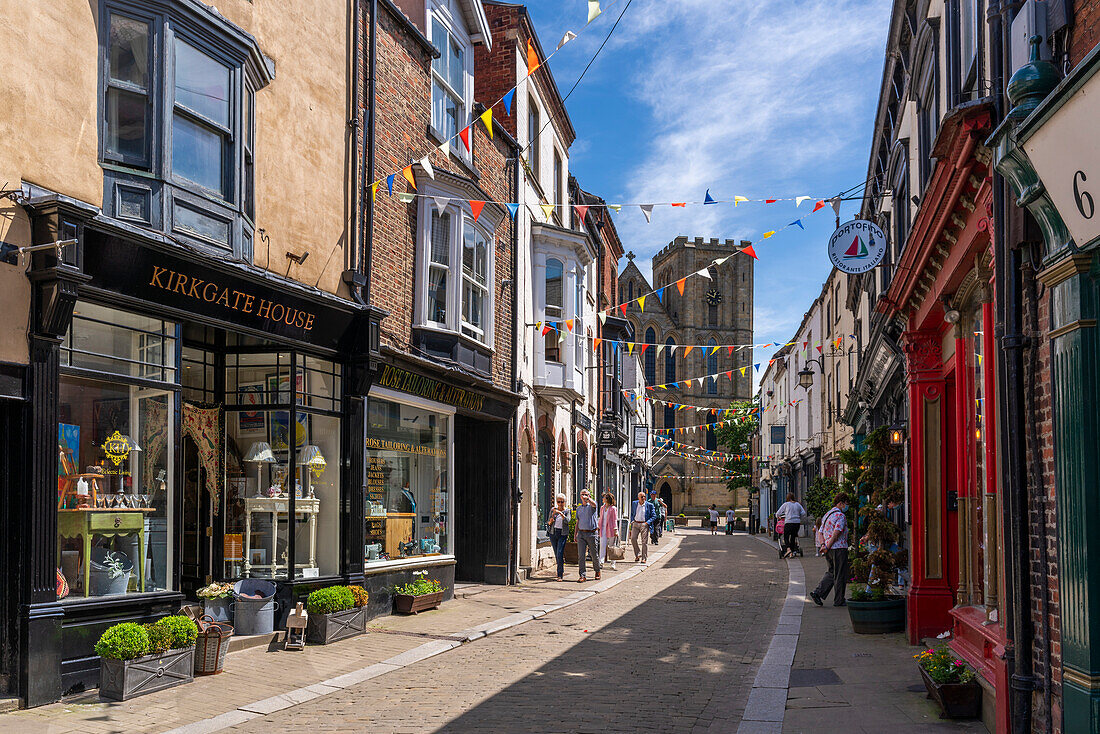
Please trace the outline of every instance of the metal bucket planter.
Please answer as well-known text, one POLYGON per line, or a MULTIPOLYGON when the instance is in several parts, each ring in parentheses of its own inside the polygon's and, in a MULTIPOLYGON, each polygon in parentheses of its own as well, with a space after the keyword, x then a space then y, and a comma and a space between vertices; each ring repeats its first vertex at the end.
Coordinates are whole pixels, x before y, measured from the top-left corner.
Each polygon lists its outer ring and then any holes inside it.
POLYGON ((310 614, 307 621, 307 641, 312 644, 327 644, 366 633, 367 616, 365 606, 329 614, 310 614))
POLYGON ((229 597, 214 599, 203 599, 203 616, 209 616, 214 622, 223 622, 228 623, 232 622, 231 603, 233 598, 229 597))
POLYGON ((879 634, 904 631, 905 625, 905 597, 884 599, 880 601, 857 601, 849 599, 846 602, 853 630, 856 634, 879 634))
POLYGON ((101 659, 99 696, 103 698, 121 701, 193 681, 194 646, 159 654, 146 656, 129 660, 101 659))
POLYGON ((936 701, 942 710, 941 718, 956 719, 971 719, 979 717, 981 713, 982 695, 981 686, 975 681, 964 683, 935 683, 923 668, 919 668, 923 680, 928 693, 928 697, 936 701))
POLYGON ((226 623, 203 619, 196 642, 194 658, 194 675, 210 675, 222 672, 226 656, 228 655, 230 641, 234 632, 234 628, 226 623))
POLYGON ((276 590, 275 584, 269 581, 257 579, 245 579, 234 583, 234 601, 231 608, 235 621, 235 627, 237 635, 255 635, 272 633, 274 628, 274 613, 277 607, 274 597, 276 590), (258 594, 262 597, 258 599, 242 598, 241 594, 258 594))
POLYGON ((103 548, 97 547, 91 550, 90 577, 90 595, 95 596, 122 595, 126 593, 130 578, 134 570, 134 564, 125 553, 109 551, 103 548), (116 557, 121 559, 123 564, 123 573, 119 576, 111 577, 111 570, 105 563, 106 553, 111 553, 116 557))
POLYGON ((397 594, 393 596, 395 609, 398 613, 409 614, 415 614, 424 611, 436 608, 442 603, 444 591, 442 591, 417 596, 397 594))

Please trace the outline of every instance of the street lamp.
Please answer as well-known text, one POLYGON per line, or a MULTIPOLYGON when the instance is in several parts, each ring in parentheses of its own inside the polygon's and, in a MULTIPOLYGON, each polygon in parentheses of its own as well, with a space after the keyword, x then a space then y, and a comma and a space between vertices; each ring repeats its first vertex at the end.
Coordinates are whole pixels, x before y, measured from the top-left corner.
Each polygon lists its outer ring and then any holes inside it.
POLYGON ((903 424, 896 424, 890 427, 889 432, 889 436, 891 445, 899 446, 904 444, 905 438, 905 428, 903 424))
POLYGON ((806 366, 797 373, 799 378, 799 385, 805 389, 809 389, 813 386, 814 372, 810 367, 810 363, 816 363, 824 374, 824 368, 822 360, 815 358, 806 359, 806 366))

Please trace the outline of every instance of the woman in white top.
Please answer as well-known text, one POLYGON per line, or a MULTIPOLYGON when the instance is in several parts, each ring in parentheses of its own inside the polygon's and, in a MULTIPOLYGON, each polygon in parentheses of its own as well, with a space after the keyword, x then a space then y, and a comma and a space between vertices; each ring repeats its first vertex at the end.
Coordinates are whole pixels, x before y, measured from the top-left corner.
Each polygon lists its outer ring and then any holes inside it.
POLYGON ((551 508, 547 522, 550 540, 555 554, 557 566, 557 580, 562 582, 564 574, 564 551, 567 540, 570 520, 566 510, 566 495, 558 493, 555 499, 555 507, 551 508))
POLYGON ((788 493, 784 504, 780 506, 776 513, 776 517, 784 519, 783 538, 780 549, 780 558, 790 557, 800 550, 797 543, 797 536, 803 519, 806 515, 806 510, 796 499, 794 493, 788 493))
POLYGON ((711 534, 716 535, 719 514, 714 504, 712 504, 709 509, 710 525, 711 534))

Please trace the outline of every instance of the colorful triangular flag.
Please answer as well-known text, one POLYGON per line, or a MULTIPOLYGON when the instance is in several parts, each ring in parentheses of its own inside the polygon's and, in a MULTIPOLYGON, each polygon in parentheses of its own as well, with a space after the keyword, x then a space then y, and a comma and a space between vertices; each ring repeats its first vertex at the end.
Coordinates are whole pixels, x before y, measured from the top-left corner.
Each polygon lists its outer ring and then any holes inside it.
POLYGON ((663 295, 665 288, 663 287, 658 289, 655 292, 657 297, 659 301, 663 302, 664 298, 663 299, 663 295))
POLYGON ((412 166, 411 164, 402 169, 402 174, 406 180, 407 180, 414 190, 416 190, 416 187, 414 175, 412 171, 412 166))
POLYGON ((441 213, 443 213, 449 203, 449 197, 434 197, 433 201, 437 209, 441 213))
POLYGON ((588 18, 587 22, 590 23, 602 13, 599 0, 588 0, 588 18))
POLYGON ((579 219, 583 222, 589 209, 589 205, 574 205, 574 208, 577 214, 579 219))
POLYGON ((679 280, 675 284, 678 290, 680 295, 683 296, 686 281, 686 277, 679 280))
POLYGON ((513 219, 515 218, 518 211, 519 205, 518 203, 506 203, 505 205, 513 219))
POLYGON ((471 151, 469 133, 470 129, 468 125, 459 132, 459 136, 468 152, 471 151))
POLYGON ((485 205, 486 201, 474 200, 470 200, 471 211, 473 218, 474 222, 476 222, 485 205))
POLYGON ((644 204, 639 206, 643 213, 648 223, 652 222, 651 221, 651 217, 653 209, 653 205, 648 205, 644 204))
POLYGON ((807 196, 799 196, 795 197, 796 207, 800 206, 803 202, 812 198, 813 197, 807 196))
POLYGON ((549 221, 554 210, 555 206, 552 204, 545 203, 541 203, 540 207, 543 211, 547 221, 549 221))
POLYGON ((534 47, 531 39, 528 39, 527 44, 527 58, 528 76, 533 75, 533 74, 540 64, 537 52, 534 47))
POLYGON ((490 139, 493 139, 493 123, 492 108, 489 108, 484 111, 480 117, 488 132, 490 139))
POLYGON ((705 194, 704 205, 716 204, 717 202, 712 198, 710 194, 709 189, 707 189, 705 194))
POLYGON ((386 178, 389 196, 393 196, 393 185, 395 180, 396 174, 391 174, 386 178))
POLYGON ((636 299, 639 305, 641 311, 644 312, 644 305, 646 297, 646 296, 643 295, 636 299))
POLYGON ((797 226, 801 229, 805 229, 802 223, 801 219, 798 219, 786 225, 788 227, 793 226, 797 226))
POLYGON ((819 210, 825 206, 825 204, 824 200, 820 200, 816 202, 814 207, 811 213, 815 212, 819 210))
POLYGON ((419 161, 420 165, 429 177, 434 180, 434 170, 430 163, 429 156, 426 156, 419 161))
POLYGON ((556 48, 559 50, 566 44, 576 38, 576 34, 571 30, 564 33, 556 48))
POLYGON ((505 94, 502 100, 505 108, 506 114, 511 115, 512 106, 514 98, 515 92, 515 88, 512 88, 505 94))
POLYGON ((758 258, 751 244, 745 247, 740 249, 739 252, 746 254, 750 256, 754 259, 758 259, 758 258))
POLYGON ((398 193, 398 198, 402 203, 409 204, 415 200, 416 194, 405 192, 398 193))
POLYGON ((735 195, 734 200, 735 206, 738 206, 742 202, 747 202, 750 200, 743 196, 739 196, 735 195))
POLYGON ((450 153, 450 140, 443 142, 438 148, 442 153, 444 157, 449 157, 450 153))

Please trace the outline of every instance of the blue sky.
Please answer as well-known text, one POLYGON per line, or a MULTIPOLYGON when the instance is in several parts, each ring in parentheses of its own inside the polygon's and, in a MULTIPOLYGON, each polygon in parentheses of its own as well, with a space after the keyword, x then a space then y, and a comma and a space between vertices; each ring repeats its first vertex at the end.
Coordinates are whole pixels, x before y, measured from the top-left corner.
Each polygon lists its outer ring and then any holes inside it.
MULTIPOLYGON (((701 200, 707 187, 716 199, 833 195, 862 181, 866 174, 874 112, 877 101, 891 0, 784 0, 751 3, 728 0, 633 0, 614 35, 566 104, 579 138, 570 153, 570 168, 582 186, 612 202, 701 200)), ((836 221, 828 207, 807 219, 805 233, 793 227, 762 243, 759 236, 809 212, 813 204, 777 203, 655 209, 651 225, 635 206, 615 216, 618 233, 648 276, 651 256, 678 235, 748 239, 757 243, 755 302, 756 343, 789 340, 830 271, 825 247, 836 221)), ((604 14, 549 62, 562 94, 569 90, 627 3, 603 0, 604 14)), ((580 31, 587 18, 587 0, 529 0, 527 4, 545 50, 551 51, 566 30, 580 31)), ((845 202, 841 220, 852 219, 859 202, 845 202)), ((757 350, 754 361, 768 358, 770 350, 757 350)))

